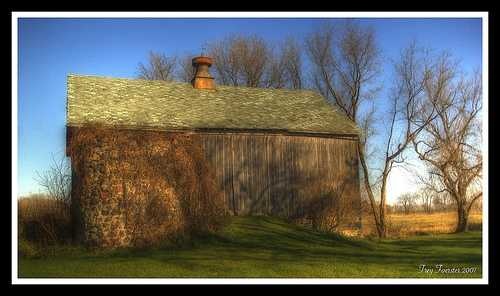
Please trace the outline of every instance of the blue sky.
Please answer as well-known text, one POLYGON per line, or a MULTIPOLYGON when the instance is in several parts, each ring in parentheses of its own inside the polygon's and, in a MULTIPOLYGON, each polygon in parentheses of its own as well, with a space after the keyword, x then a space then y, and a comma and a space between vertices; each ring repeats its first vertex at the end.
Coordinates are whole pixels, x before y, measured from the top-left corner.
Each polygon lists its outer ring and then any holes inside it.
MULTIPOLYGON (((38 192, 39 188, 34 180, 35 171, 45 169, 50 162, 51 154, 63 155, 65 145, 65 121, 66 77, 69 73, 131 78, 136 76, 137 64, 145 61, 149 50, 159 51, 169 54, 199 53, 204 43, 223 38, 232 33, 256 34, 272 42, 279 42, 289 35, 301 39, 326 19, 25 19, 19 19, 18 48, 18 184, 20 195, 38 192)), ((481 19, 370 19, 357 19, 362 25, 371 26, 375 29, 377 39, 383 55, 383 64, 386 69, 390 59, 396 57, 400 50, 414 40, 423 46, 439 50, 449 50, 455 57, 460 59, 466 71, 480 69, 482 60, 481 19)), ((389 78, 389 70, 385 70, 380 77, 385 83, 389 78)), ((329 19, 334 22, 342 21, 329 19)))

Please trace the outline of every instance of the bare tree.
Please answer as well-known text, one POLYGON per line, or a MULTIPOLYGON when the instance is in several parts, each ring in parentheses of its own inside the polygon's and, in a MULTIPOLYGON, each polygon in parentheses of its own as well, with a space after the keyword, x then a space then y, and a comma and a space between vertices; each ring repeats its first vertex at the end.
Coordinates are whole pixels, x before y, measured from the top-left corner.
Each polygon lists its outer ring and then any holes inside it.
POLYGON ((367 136, 373 134, 373 112, 363 115, 359 114, 360 105, 374 94, 368 88, 378 72, 378 52, 373 31, 365 29, 354 23, 348 23, 343 31, 337 31, 332 27, 326 27, 310 36, 308 40, 308 51, 314 66, 313 78, 316 87, 326 98, 330 100, 353 121, 362 126, 364 133, 358 143, 358 152, 363 172, 363 178, 366 192, 369 199, 379 237, 386 237, 386 189, 388 177, 395 163, 404 162, 403 153, 413 139, 429 121, 430 117, 417 123, 415 117, 421 107, 421 97, 427 77, 426 69, 422 67, 417 59, 415 47, 411 47, 402 53, 401 60, 395 64, 396 76, 396 84, 390 100, 389 125, 383 158, 382 172, 379 179, 380 200, 377 207, 374 192, 375 188, 370 179, 370 174, 367 162, 366 149, 367 136), (400 135, 396 134, 399 130, 403 131, 400 135), (336 39, 335 32, 340 34, 336 39))
POLYGON ((169 81, 173 80, 177 65, 177 58, 173 57, 168 57, 162 53, 156 53, 151 51, 149 54, 148 62, 145 66, 143 63, 139 63, 138 70, 138 78, 142 79, 151 80, 160 80, 169 81))
POLYGON ((400 195, 397 200, 398 204, 401 208, 405 214, 409 214, 410 212, 414 210, 415 202, 416 201, 415 194, 411 193, 405 193, 401 195, 400 195))
POLYGON ((259 87, 263 85, 266 66, 269 58, 269 48, 265 41, 261 38, 256 36, 245 36, 233 35, 220 41, 215 42, 209 45, 209 54, 214 58, 215 68, 215 76, 218 82, 225 85, 259 87))
POLYGON ((308 54, 313 65, 312 76, 315 87, 324 97, 332 101, 352 120, 357 123, 363 121, 359 114, 360 105, 372 95, 368 87, 374 80, 379 71, 379 52, 375 41, 374 32, 370 29, 364 29, 354 23, 348 23, 342 32, 327 24, 309 36, 306 41, 308 54), (340 35, 336 38, 336 32, 340 35))
POLYGON ((66 157, 63 156, 57 159, 52 155, 51 162, 48 169, 42 172, 36 172, 37 176, 36 175, 35 179, 40 186, 44 188, 48 195, 58 201, 70 204, 71 198, 71 169, 70 164, 66 157))
POLYGON ((481 212, 483 208, 483 201, 481 197, 477 199, 472 206, 471 209, 472 210, 481 212))
POLYGON ((373 214, 377 231, 379 237, 385 237, 387 232, 386 219, 387 206, 386 201, 387 181, 393 166, 406 161, 404 152, 411 145, 412 141, 436 115, 432 112, 425 112, 427 117, 418 116, 426 107, 423 96, 426 83, 430 76, 431 61, 427 56, 426 52, 417 50, 416 46, 412 45, 402 51, 400 58, 394 63, 395 73, 394 86, 389 101, 390 109, 387 113, 388 122, 386 127, 385 142, 383 148, 381 172, 373 183, 373 171, 368 168, 367 142, 370 136, 374 134, 374 109, 360 115, 361 104, 374 96, 374 88, 370 88, 378 72, 378 63, 379 55, 373 31, 369 29, 365 29, 354 23, 347 23, 344 30, 336 30, 332 26, 327 26, 312 34, 307 41, 309 55, 314 66, 312 75, 315 86, 326 98, 331 100, 349 118, 360 126, 363 130, 358 146, 358 154, 363 174, 363 182, 373 214), (379 194, 379 200, 378 205, 375 196, 376 190, 379 194))
POLYGON ((446 210, 446 203, 442 197, 438 194, 433 198, 432 202, 432 206, 434 210, 438 211, 442 211, 446 210))
POLYGON ((243 79, 246 83, 244 84, 249 87, 257 87, 261 86, 263 76, 265 72, 265 67, 269 57, 269 49, 267 45, 263 39, 258 37, 252 37, 240 40, 241 43, 239 47, 242 51, 241 50, 242 58, 242 69, 243 79))
POLYGON ((362 127, 364 132, 358 142, 358 155, 362 165, 364 185, 373 214, 377 231, 379 237, 385 236, 384 226, 379 217, 370 179, 370 175, 366 162, 365 145, 373 132, 373 111, 361 116, 359 111, 362 103, 370 99, 371 94, 368 89, 369 85, 373 83, 379 70, 379 53, 374 36, 374 32, 370 29, 364 29, 354 23, 348 23, 342 32, 331 25, 326 24, 308 36, 306 41, 307 51, 313 66, 312 77, 315 88, 328 100, 334 103, 348 118, 362 127))
POLYGON ((192 54, 187 54, 181 58, 180 59, 180 66, 177 75, 178 79, 183 82, 191 82, 194 76, 195 72, 194 68, 192 64, 192 59, 196 56, 192 54))
MULTIPOLYGON (((412 140, 417 155, 427 165, 430 178, 435 181, 433 187, 436 192, 447 192, 456 203, 457 217, 456 232, 463 232, 467 230, 469 212, 475 201, 482 197, 481 180, 482 174, 481 131, 481 124, 480 117, 482 105, 482 83, 480 73, 470 78, 458 77, 459 69, 457 64, 452 61, 450 55, 442 55, 435 70, 435 74, 426 84, 427 103, 435 110, 437 117, 425 128, 424 133, 412 140)), ((419 116, 426 116, 424 113, 419 116)))
POLYGON ((300 46, 294 38, 290 38, 285 41, 284 49, 285 67, 287 76, 287 80, 291 83, 290 87, 293 89, 303 89, 303 74, 301 52, 300 46))
POLYGON ((279 46, 272 49, 270 45, 267 47, 269 48, 268 53, 267 64, 265 70, 264 82, 262 86, 268 88, 280 88, 301 89, 303 84, 302 63, 300 46, 295 39, 289 37, 279 46))
POLYGON ((439 179, 435 176, 426 172, 424 174, 420 169, 413 172, 419 183, 422 187, 419 192, 421 196, 420 200, 422 204, 423 208, 428 207, 430 212, 433 209, 439 211, 444 211, 453 210, 453 205, 454 201, 446 191, 442 191, 439 179), (427 203, 427 205, 423 204, 427 203))
POLYGON ((280 59, 282 62, 284 73, 285 87, 293 89, 299 89, 303 88, 303 83, 302 54, 300 46, 296 39, 289 37, 284 42, 281 48, 281 52, 280 59))
POLYGON ((281 45, 276 47, 257 36, 233 35, 220 41, 215 42, 209 45, 209 55, 214 58, 215 77, 218 83, 225 85, 270 88, 288 88, 299 89, 303 87, 302 61, 300 47, 293 37, 286 39, 281 45))
POLYGON ((264 87, 269 88, 283 88, 287 87, 287 68, 286 62, 287 64, 286 58, 284 54, 283 48, 282 51, 274 52, 269 53, 268 62, 265 73, 264 83, 264 87))
MULTIPOLYGON (((389 112, 389 123, 383 159, 383 167, 380 179, 380 200, 378 212, 378 220, 382 237, 385 237, 386 227, 385 222, 386 210, 386 190, 388 177, 394 165, 406 162, 404 151, 410 146, 412 142, 432 121, 437 116, 433 108, 428 108, 425 99, 425 87, 433 74, 432 71, 434 60, 430 59, 427 52, 418 50, 414 43, 402 51, 400 58, 395 63, 395 83, 392 96, 390 96, 390 100, 391 108, 389 112)), ((362 160, 361 162, 364 170, 366 167, 366 163, 362 160)), ((371 189, 367 189, 370 197, 370 193, 371 189)))
POLYGON ((429 214, 432 213, 432 209, 434 202, 433 202, 436 197, 436 193, 434 191, 427 189, 429 188, 425 188, 418 193, 419 197, 420 203, 424 212, 429 214))
POLYGON ((209 55, 214 58, 215 62, 214 66, 215 70, 215 76, 218 83, 225 85, 230 85, 237 86, 241 84, 240 77, 241 67, 242 67, 239 54, 239 47, 240 42, 238 42, 236 37, 233 37, 225 39, 221 41, 217 41, 209 45, 209 55))

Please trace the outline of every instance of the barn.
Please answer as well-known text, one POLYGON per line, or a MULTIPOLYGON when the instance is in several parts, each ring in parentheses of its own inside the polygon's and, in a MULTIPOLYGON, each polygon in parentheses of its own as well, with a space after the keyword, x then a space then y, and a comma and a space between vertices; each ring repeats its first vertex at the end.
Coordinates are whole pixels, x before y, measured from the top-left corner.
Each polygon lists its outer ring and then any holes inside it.
POLYGON ((219 217, 230 215, 271 215, 302 223, 311 223, 313 227, 327 231, 359 228, 361 220, 361 203, 357 151, 359 128, 315 91, 305 90, 269 89, 216 85, 208 70, 213 61, 208 57, 202 56, 193 59, 195 74, 191 83, 140 80, 76 75, 69 75, 67 82, 67 125, 66 154, 70 157, 72 166, 72 209, 74 224, 74 239, 91 246, 110 247, 150 244, 194 231, 203 231, 215 228, 219 217))

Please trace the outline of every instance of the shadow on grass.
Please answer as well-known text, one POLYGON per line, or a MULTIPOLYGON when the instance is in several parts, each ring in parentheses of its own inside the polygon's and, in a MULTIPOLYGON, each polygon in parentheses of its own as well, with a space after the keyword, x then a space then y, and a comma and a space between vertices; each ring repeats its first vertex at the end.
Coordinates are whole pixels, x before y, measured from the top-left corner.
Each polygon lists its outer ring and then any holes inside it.
POLYGON ((415 265, 415 262, 437 263, 444 262, 449 264, 463 262, 465 256, 467 262, 481 264, 481 254, 471 252, 471 248, 480 250, 481 244, 480 235, 457 236, 423 237, 412 240, 390 240, 379 242, 372 242, 347 238, 333 234, 320 233, 297 225, 291 225, 279 219, 266 217, 246 217, 237 219, 220 233, 200 237, 185 245, 173 248, 162 248, 146 250, 125 250, 113 252, 105 255, 89 255, 85 258, 92 260, 101 260, 103 256, 119 262, 125 262, 133 258, 140 258, 172 263, 184 268, 193 269, 202 265, 209 267, 225 260, 230 261, 246 261, 261 264, 272 261, 285 262, 301 262, 309 264, 320 264, 329 260, 365 264, 383 264, 415 265))

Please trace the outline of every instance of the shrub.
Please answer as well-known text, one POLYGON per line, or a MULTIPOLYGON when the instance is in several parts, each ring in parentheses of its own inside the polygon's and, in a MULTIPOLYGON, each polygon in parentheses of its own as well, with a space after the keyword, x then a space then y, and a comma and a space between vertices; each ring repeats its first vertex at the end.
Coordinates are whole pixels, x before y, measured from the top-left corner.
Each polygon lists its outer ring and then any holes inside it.
POLYGON ((315 176, 307 180, 307 184, 299 184, 301 187, 310 186, 311 190, 308 191, 310 197, 297 202, 298 206, 294 210, 294 211, 289 217, 289 221, 299 224, 310 225, 313 229, 322 231, 335 233, 352 232, 356 231, 357 213, 354 209, 355 207, 350 199, 350 193, 345 190, 347 182, 340 182, 334 185, 326 183, 319 177, 315 176))

